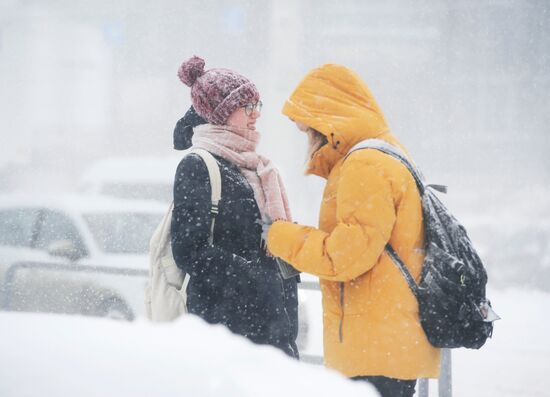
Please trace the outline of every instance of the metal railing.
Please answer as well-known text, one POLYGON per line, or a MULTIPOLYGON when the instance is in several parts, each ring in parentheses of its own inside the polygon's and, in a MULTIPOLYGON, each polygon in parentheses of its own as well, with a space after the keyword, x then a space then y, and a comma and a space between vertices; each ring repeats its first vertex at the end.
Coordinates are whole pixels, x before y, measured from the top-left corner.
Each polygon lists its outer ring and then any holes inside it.
MULTIPOLYGON (((86 265, 51 263, 32 262, 18 262, 9 266, 5 274, 4 279, 0 287, 0 310, 13 310, 13 300, 14 290, 16 276, 19 271, 32 269, 84 273, 90 273, 119 275, 133 277, 141 277, 146 278, 149 274, 147 270, 143 270, 127 268, 120 268, 105 266, 86 265)), ((442 349, 442 356, 440 376, 438 383, 438 397, 452 397, 452 366, 451 351, 448 349, 442 349)), ((417 386, 417 397, 429 397, 429 379, 419 379, 417 386)), ((302 354, 300 360, 308 364, 323 365, 323 357, 319 356, 302 354)), ((299 285, 299 289, 308 290, 320 291, 319 283, 311 281, 302 281, 299 285)))
POLYGON ((128 268, 120 268, 105 266, 67 264, 35 262, 19 262, 11 265, 6 271, 2 285, 0 287, 0 309, 9 311, 13 309, 12 304, 12 300, 14 293, 13 289, 15 285, 14 281, 18 271, 31 269, 72 272, 81 273, 93 273, 117 275, 128 276, 148 277, 148 271, 128 268))

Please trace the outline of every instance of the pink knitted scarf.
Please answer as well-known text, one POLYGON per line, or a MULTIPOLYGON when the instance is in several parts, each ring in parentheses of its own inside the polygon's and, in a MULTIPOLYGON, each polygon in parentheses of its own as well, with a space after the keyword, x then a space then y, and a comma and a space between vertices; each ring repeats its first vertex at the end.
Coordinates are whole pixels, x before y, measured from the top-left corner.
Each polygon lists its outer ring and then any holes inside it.
POLYGON ((256 130, 220 125, 204 124, 194 128, 194 134, 192 139, 193 147, 204 149, 229 161, 238 166, 252 188, 264 222, 280 220, 292 220, 285 188, 281 177, 278 171, 270 160, 255 152, 261 135, 256 130))

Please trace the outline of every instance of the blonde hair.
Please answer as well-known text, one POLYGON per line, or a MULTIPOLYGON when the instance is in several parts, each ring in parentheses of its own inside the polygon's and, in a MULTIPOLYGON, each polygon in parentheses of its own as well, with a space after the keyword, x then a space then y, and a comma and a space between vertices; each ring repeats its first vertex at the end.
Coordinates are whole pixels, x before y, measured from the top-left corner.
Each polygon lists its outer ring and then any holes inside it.
POLYGON ((316 152, 323 146, 328 143, 328 139, 323 134, 316 130, 310 127, 309 126, 305 132, 308 137, 308 147, 306 159, 306 163, 308 163, 316 152))

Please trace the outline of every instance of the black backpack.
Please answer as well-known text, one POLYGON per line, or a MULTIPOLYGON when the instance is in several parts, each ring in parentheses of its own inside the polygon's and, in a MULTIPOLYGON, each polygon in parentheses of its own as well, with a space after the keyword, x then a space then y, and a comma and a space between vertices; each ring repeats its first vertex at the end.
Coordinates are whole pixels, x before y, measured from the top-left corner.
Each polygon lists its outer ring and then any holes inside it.
POLYGON ((411 290, 418 300, 420 321, 428 339, 433 346, 441 348, 453 348, 462 347, 479 349, 493 333, 493 321, 499 318, 492 310, 490 303, 486 298, 487 273, 464 228, 435 195, 434 190, 446 192, 445 186, 424 184, 422 175, 397 148, 380 139, 368 139, 357 144, 348 152, 347 157, 355 150, 366 149, 375 149, 392 156, 400 161, 409 169, 415 180, 421 196, 425 229, 425 257, 423 267, 418 285, 391 245, 387 243, 386 250, 405 278, 411 290))

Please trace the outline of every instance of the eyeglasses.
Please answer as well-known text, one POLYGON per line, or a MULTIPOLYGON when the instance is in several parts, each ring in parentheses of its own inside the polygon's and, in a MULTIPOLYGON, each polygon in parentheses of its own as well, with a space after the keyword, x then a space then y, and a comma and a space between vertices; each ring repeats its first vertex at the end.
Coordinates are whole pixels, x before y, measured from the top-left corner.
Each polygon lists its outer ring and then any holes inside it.
POLYGON ((245 113, 247 116, 251 116, 255 110, 259 112, 261 112, 261 111, 263 104, 261 101, 259 101, 255 103, 249 103, 244 106, 245 112, 245 113))

